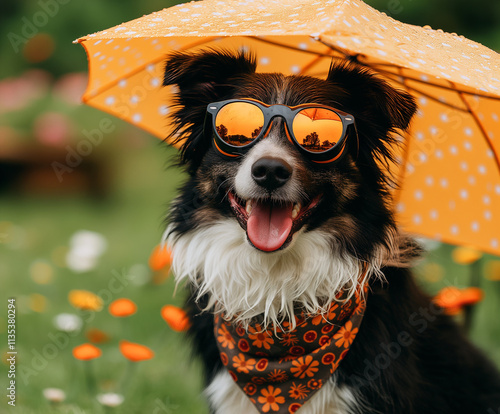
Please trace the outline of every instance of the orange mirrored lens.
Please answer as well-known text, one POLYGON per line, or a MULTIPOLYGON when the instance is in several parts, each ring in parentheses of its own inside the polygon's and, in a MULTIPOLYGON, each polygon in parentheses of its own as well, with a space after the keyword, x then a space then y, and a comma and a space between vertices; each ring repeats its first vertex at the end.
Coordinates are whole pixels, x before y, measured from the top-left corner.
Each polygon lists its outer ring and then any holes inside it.
POLYGON ((262 129, 264 122, 264 116, 262 112, 257 106, 247 102, 234 102, 226 105, 218 112, 215 120, 217 135, 227 143, 234 146, 243 146, 248 144, 254 140, 259 134, 262 129))
POLYGON ((328 150, 335 146, 342 136, 343 128, 342 121, 337 113, 325 108, 306 108, 297 113, 293 121, 293 133, 298 143, 305 149, 312 152, 323 152, 328 150))

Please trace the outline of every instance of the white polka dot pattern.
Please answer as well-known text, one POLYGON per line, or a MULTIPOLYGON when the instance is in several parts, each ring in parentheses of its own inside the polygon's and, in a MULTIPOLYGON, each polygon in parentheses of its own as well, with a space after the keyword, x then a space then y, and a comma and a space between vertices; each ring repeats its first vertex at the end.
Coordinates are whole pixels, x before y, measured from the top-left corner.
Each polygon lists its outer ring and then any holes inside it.
POLYGON ((332 60, 349 55, 370 66, 396 87, 405 88, 416 97, 419 108, 408 135, 401 137, 401 147, 395 153, 402 166, 391 165, 391 170, 403 189, 395 194, 395 207, 399 222, 406 230, 453 243, 465 243, 500 255, 500 56, 487 48, 463 37, 430 28, 407 25, 395 20, 357 0, 205 0, 180 5, 151 14, 78 40, 86 49, 89 60, 89 84, 83 99, 86 103, 125 119, 161 138, 169 134, 169 118, 172 88, 161 87, 163 62, 168 53, 175 50, 198 50, 208 47, 255 51, 258 57, 258 71, 325 77, 332 60))

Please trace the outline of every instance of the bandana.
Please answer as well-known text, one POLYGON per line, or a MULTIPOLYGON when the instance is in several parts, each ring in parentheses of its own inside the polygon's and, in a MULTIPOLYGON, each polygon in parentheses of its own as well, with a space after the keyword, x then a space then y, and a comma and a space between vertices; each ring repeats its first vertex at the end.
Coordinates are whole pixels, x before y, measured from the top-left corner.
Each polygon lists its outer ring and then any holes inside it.
MULTIPOLYGON (((307 315, 303 313, 296 317, 296 329, 287 330, 288 322, 274 332, 274 327, 263 330, 258 322, 245 329, 238 325, 226 320, 222 316, 216 315, 214 330, 222 362, 236 383, 250 399, 260 413, 274 413, 283 414, 294 413, 323 386, 336 370, 340 362, 346 355, 358 332, 365 309, 365 296, 358 292, 349 299, 342 302, 342 293, 339 302, 333 302, 326 313, 315 315, 307 315)), ((364 293, 368 292, 365 285, 364 293)))

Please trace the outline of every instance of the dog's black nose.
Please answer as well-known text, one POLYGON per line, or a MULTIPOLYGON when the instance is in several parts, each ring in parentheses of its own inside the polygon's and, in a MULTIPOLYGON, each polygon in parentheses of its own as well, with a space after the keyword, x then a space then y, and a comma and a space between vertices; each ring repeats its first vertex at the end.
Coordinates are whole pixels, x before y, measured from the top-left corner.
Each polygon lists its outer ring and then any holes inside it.
POLYGON ((259 185, 270 191, 278 188, 284 185, 291 177, 293 170, 291 166, 283 159, 270 157, 264 157, 257 160, 252 166, 251 173, 255 182, 259 185))

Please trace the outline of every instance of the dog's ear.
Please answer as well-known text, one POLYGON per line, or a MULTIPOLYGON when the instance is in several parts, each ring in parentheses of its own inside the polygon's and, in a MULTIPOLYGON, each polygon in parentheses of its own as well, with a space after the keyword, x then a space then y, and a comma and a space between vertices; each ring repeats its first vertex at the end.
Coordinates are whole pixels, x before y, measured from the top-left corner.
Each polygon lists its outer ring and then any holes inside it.
POLYGON ((234 54, 228 51, 221 51, 207 50, 209 51, 195 53, 179 52, 175 52, 168 56, 165 66, 165 71, 163 83, 164 86, 175 84, 182 90, 200 86, 204 84, 217 85, 223 85, 226 80, 243 73, 251 73, 255 72, 256 66, 255 58, 247 53, 241 52, 234 54))
POLYGON ((347 61, 331 65, 327 80, 340 85, 348 92, 353 103, 357 103, 357 106, 362 110, 357 113, 362 113, 366 120, 378 124, 378 126, 390 131, 396 128, 404 130, 408 128, 410 122, 417 109, 416 101, 411 95, 404 91, 395 89, 385 81, 377 76, 369 70, 357 64, 347 61))
POLYGON ((417 108, 415 100, 410 94, 402 90, 397 90, 370 70, 356 63, 345 61, 340 63, 332 64, 327 79, 342 96, 343 109, 353 115, 355 119, 358 137, 358 148, 354 151, 350 150, 366 180, 370 181, 373 186, 384 192, 395 184, 390 165, 395 162, 394 149, 398 144, 396 135, 397 129, 406 130, 417 108))
POLYGON ((170 117, 174 125, 173 133, 168 137, 170 141, 182 143, 181 150, 181 163, 188 166, 188 172, 194 172, 211 144, 209 139, 205 138, 203 129, 207 105, 210 103, 228 98, 237 86, 241 77, 255 72, 256 66, 255 56, 242 52, 233 53, 226 51, 219 51, 210 50, 196 53, 176 52, 166 58, 163 86, 175 85, 178 87, 174 94, 173 102, 176 109, 170 117))

